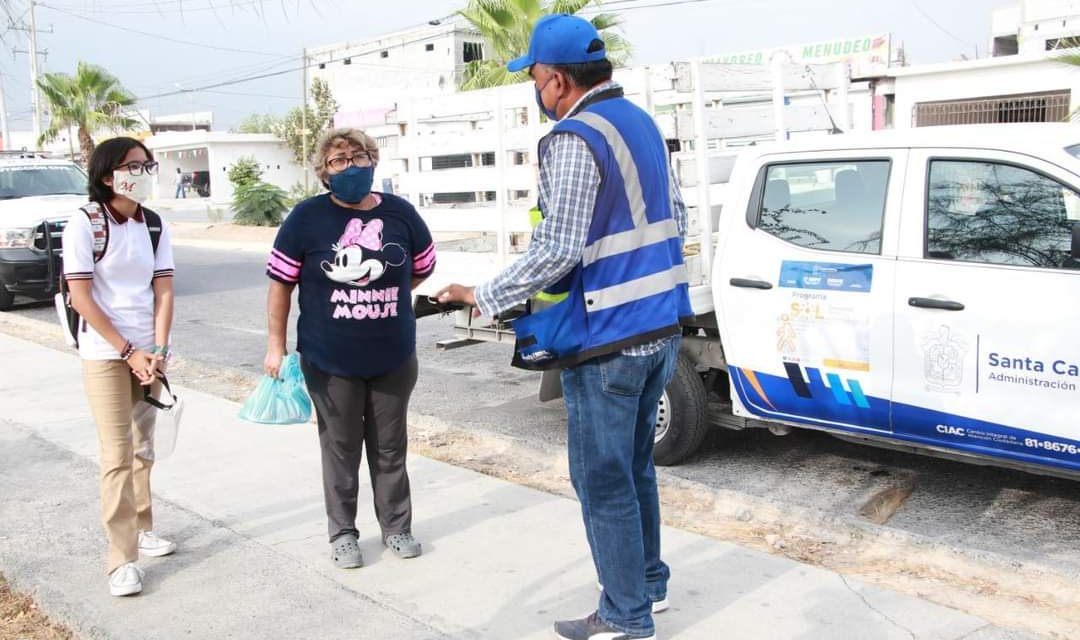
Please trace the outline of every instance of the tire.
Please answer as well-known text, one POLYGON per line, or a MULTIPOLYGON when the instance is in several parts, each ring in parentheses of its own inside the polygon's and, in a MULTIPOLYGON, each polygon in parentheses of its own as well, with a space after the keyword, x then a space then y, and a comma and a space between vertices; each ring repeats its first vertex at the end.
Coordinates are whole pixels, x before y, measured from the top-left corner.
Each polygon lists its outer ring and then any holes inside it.
POLYGON ((14 306, 14 294, 8 290, 4 284, 0 281, 0 311, 8 311, 14 306))
POLYGON ((708 432, 707 411, 707 393, 702 379, 688 358, 680 353, 674 375, 666 388, 658 406, 653 458, 656 465, 666 466, 679 464, 698 450, 708 432))

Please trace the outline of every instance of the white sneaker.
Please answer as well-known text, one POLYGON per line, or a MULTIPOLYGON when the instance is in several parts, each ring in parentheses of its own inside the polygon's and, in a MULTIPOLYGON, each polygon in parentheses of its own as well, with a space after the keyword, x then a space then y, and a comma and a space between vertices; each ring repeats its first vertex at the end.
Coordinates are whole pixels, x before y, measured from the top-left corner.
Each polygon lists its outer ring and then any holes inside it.
POLYGON ((142 591, 142 579, 145 573, 133 563, 126 563, 113 571, 109 577, 109 585, 111 596, 125 596, 137 594, 142 591))
POLYGON ((140 531, 138 537, 138 549, 141 554, 152 557, 158 557, 170 555, 177 550, 177 545, 173 542, 164 539, 157 536, 151 531, 140 531))

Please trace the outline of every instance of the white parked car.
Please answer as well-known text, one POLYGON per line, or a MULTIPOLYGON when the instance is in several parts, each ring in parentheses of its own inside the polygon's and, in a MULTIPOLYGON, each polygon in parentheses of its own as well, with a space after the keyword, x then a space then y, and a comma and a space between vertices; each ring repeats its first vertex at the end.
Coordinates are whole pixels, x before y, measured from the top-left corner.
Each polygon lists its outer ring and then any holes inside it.
POLYGON ((87 175, 73 162, 15 154, 0 154, 0 311, 10 309, 16 293, 38 299, 47 299, 55 294, 61 267, 61 235, 69 216, 87 202, 87 175))

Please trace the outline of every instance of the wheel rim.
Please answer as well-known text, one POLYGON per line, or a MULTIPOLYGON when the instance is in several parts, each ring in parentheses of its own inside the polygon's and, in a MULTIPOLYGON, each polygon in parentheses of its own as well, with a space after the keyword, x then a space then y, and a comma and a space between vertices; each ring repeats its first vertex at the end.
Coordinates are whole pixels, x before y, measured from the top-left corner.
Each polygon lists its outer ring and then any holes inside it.
POLYGON ((671 421, 671 407, 669 397, 665 389, 658 403, 655 426, 654 444, 660 442, 667 434, 671 421))

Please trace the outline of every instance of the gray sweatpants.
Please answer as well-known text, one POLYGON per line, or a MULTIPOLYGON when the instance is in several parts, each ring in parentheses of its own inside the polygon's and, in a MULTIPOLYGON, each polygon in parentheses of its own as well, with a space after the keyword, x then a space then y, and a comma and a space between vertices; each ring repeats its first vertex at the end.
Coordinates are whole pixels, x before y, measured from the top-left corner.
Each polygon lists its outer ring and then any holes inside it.
POLYGON ((355 525, 362 447, 366 446, 376 515, 384 536, 411 531, 411 508, 410 487, 406 467, 408 402, 417 379, 418 363, 414 353, 401 367, 384 375, 372 378, 346 378, 325 373, 302 359, 302 370, 316 411, 322 456, 323 487, 330 542, 345 534, 359 535, 355 525))

